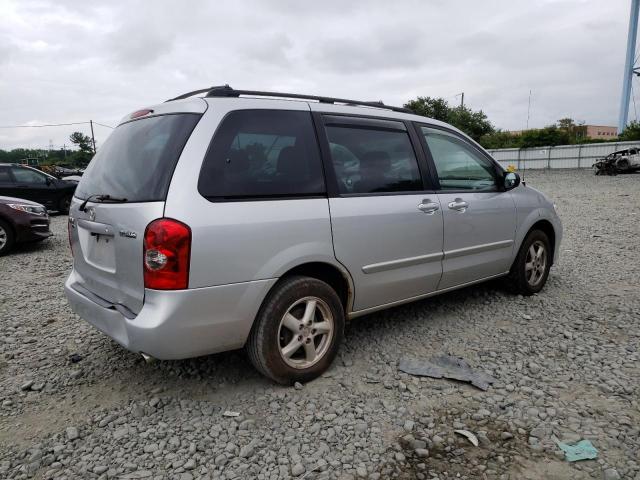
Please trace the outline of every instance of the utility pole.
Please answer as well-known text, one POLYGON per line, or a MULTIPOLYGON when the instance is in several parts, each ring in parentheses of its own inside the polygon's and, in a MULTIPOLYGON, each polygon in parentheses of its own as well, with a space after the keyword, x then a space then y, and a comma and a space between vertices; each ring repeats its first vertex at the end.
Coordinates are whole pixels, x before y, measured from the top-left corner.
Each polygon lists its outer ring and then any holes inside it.
POLYGON ((464 92, 461 92, 461 103, 460 107, 463 108, 464 106, 464 92))
POLYGON ((528 106, 527 114, 526 129, 527 131, 529 128, 530 111, 531 103, 531 95, 532 91, 530 89, 529 93, 528 106))
POLYGON ((620 107, 618 127, 619 136, 624 130, 627 123, 632 79, 634 72, 635 49, 638 25, 638 16, 640 5, 640 0, 631 0, 631 6, 625 63, 620 107))
POLYGON ((94 155, 96 154, 96 150, 94 133, 93 124, 92 120, 90 120, 91 133, 92 139, 92 143, 93 147, 94 155))
POLYGON ((64 156, 65 162, 66 160, 67 155, 66 152, 66 144, 63 144, 63 148, 64 156))

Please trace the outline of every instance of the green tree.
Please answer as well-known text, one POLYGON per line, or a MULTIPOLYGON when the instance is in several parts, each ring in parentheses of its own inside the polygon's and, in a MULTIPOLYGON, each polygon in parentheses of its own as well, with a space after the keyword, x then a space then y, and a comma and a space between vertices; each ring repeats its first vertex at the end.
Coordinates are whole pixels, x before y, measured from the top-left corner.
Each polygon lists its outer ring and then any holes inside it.
POLYGON ((482 137, 495 131, 493 126, 488 119, 482 110, 474 111, 464 105, 450 110, 448 120, 448 122, 469 135, 469 136, 478 142, 482 137))
POLYGON ((631 121, 626 127, 623 132, 619 135, 618 140, 621 141, 631 141, 640 140, 640 122, 636 121, 631 121))
POLYGON ((572 118, 563 118, 557 121, 557 125, 559 129, 567 133, 571 139, 575 139, 575 143, 585 139, 587 131, 585 126, 583 122, 576 124, 572 118))
POLYGON ((424 116, 441 121, 448 121, 450 109, 447 101, 442 98, 422 97, 418 96, 416 100, 411 100, 404 105, 404 107, 412 110, 415 114, 424 116))
POLYGON ((507 131, 497 130, 497 131, 483 135, 480 139, 479 143, 485 148, 490 149, 513 148, 521 148, 521 135, 512 133, 507 131))
POLYGON ((69 137, 72 144, 76 145, 80 151, 89 154, 93 154, 92 142, 90 137, 79 132, 73 132, 69 137))
POLYGON ((72 144, 76 145, 79 148, 70 155, 70 163, 80 166, 86 166, 89 162, 94 154, 91 138, 90 137, 79 132, 73 132, 69 137, 72 144))
POLYGON ((570 133, 557 127, 555 124, 541 129, 529 130, 522 132, 521 137, 521 147, 526 148, 548 146, 565 145, 575 143, 574 139, 571 137, 570 133))
POLYGON ((558 120, 557 123, 558 128, 569 131, 570 130, 576 126, 576 125, 573 119, 569 118, 565 118, 558 120))
POLYGON ((477 141, 483 136, 493 132, 495 129, 482 110, 475 111, 465 106, 451 107, 446 100, 442 98, 424 97, 417 97, 417 99, 408 102, 403 106, 417 114, 446 122, 458 128, 477 141))

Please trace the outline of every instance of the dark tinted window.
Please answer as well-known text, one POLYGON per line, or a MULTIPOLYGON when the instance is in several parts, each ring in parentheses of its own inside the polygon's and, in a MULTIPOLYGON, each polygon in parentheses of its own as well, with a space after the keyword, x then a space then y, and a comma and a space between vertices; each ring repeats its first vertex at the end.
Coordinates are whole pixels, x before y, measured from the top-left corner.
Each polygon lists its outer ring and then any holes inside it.
POLYGON ((199 192, 207 198, 277 197, 284 196, 316 195, 324 193, 324 182, 322 168, 310 112, 266 110, 242 110, 230 113, 224 120, 215 135, 202 168, 198 184, 199 192))
POLYGON ((4 167, 0 166, 0 183, 12 183, 12 179, 9 172, 9 167, 4 167))
POLYGON ((159 201, 165 199, 171 178, 178 159, 187 140, 200 117, 196 114, 172 114, 146 118, 126 123, 117 127, 95 155, 77 187, 76 196, 82 199, 93 194, 106 194, 116 197, 125 198, 131 201, 159 201))
POLYGON ((326 126, 333 164, 337 177, 339 192, 344 193, 364 193, 385 192, 418 191, 423 189, 422 183, 415 154, 406 131, 381 130, 348 126, 331 126, 326 126))
POLYGON ((47 177, 43 174, 39 172, 27 168, 17 167, 12 167, 12 172, 15 179, 16 183, 24 184, 37 185, 46 185, 47 181, 47 177))
POLYGON ((491 161, 482 155, 461 139, 453 135, 440 130, 421 127, 435 164, 441 189, 446 190, 496 190, 495 170, 491 161))

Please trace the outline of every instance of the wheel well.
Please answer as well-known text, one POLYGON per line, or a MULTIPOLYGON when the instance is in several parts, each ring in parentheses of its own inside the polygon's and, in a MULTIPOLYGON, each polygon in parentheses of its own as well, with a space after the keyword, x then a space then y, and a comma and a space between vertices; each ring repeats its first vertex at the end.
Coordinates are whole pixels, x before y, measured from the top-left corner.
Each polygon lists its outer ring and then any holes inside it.
POLYGON ((549 238, 551 250, 551 263, 553 264, 554 259, 555 245, 556 238, 555 237, 555 231, 552 224, 546 220, 540 220, 533 225, 530 229, 527 235, 534 230, 540 230, 544 232, 547 236, 549 238))
POLYGON ((323 281, 332 287, 338 295, 345 310, 348 310, 353 294, 349 281, 346 276, 347 274, 331 264, 320 262, 313 262, 297 266, 291 269, 280 277, 283 278, 293 275, 301 275, 311 277, 323 281))
POLYGON ((13 223, 9 219, 2 216, 0 216, 0 220, 10 228, 15 238, 17 235, 16 229, 13 223))

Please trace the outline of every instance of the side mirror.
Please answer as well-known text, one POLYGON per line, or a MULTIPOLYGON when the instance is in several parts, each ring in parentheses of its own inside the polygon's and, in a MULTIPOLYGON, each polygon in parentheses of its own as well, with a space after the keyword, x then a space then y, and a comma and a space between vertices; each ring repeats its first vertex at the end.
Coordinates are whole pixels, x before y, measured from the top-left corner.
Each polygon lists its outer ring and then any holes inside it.
POLYGON ((521 182, 521 180, 519 174, 514 172, 505 172, 504 177, 504 186, 505 190, 510 190, 516 188, 521 182))

